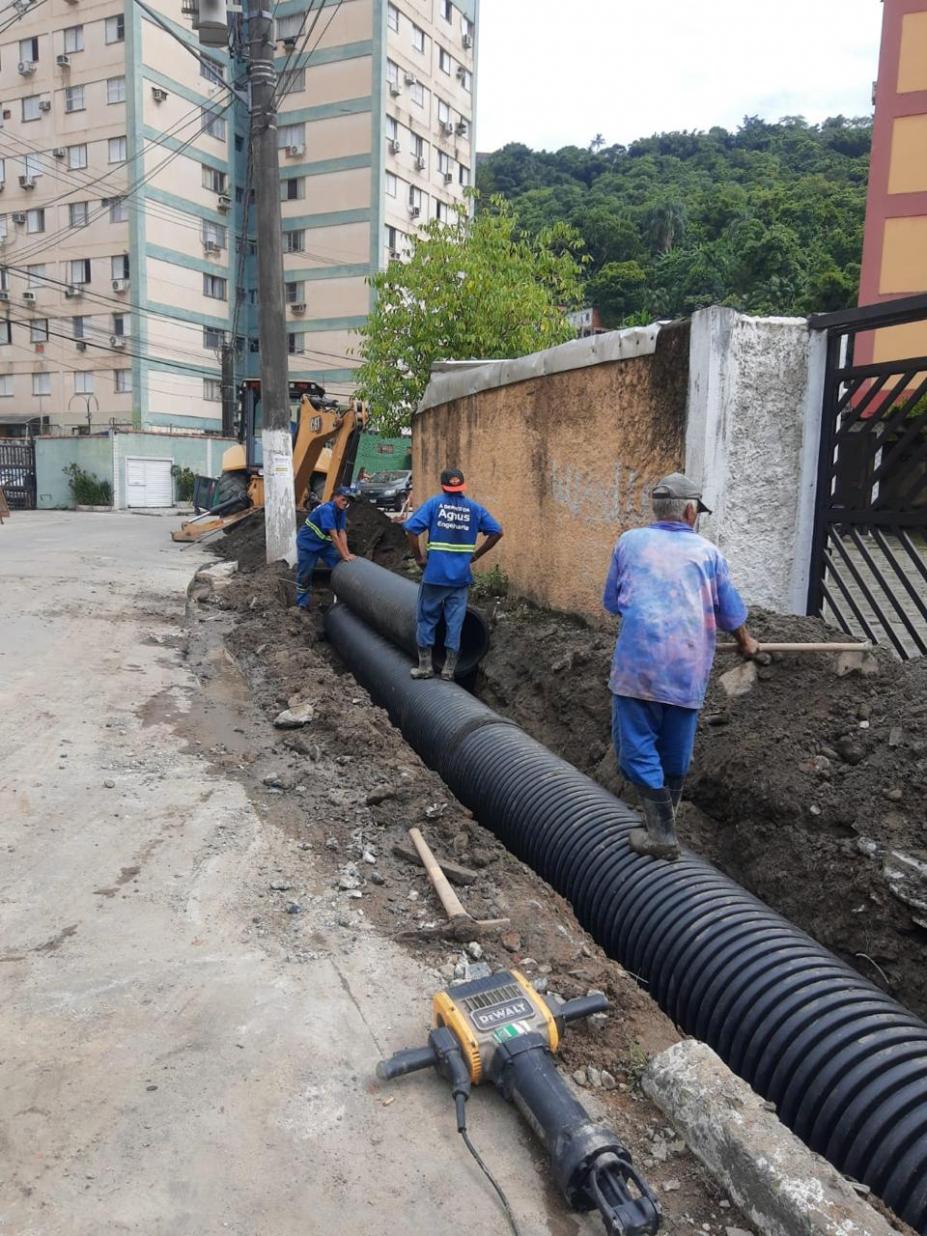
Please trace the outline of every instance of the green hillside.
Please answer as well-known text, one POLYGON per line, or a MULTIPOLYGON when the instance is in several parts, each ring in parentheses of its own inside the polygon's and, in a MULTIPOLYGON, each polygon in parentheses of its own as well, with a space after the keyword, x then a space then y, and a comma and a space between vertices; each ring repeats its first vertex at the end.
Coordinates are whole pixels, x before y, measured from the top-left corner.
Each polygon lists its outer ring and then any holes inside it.
POLYGON ((532 232, 564 220, 582 235, 589 255, 587 301, 600 306, 607 326, 616 326, 684 315, 714 302, 757 314, 796 314, 845 308, 855 304, 858 286, 871 133, 870 119, 837 117, 815 126, 796 116, 772 124, 750 116, 737 131, 663 133, 625 146, 607 146, 599 135, 588 148, 568 147, 549 153, 513 143, 481 159, 477 182, 483 198, 498 192, 514 204, 522 229, 532 232))

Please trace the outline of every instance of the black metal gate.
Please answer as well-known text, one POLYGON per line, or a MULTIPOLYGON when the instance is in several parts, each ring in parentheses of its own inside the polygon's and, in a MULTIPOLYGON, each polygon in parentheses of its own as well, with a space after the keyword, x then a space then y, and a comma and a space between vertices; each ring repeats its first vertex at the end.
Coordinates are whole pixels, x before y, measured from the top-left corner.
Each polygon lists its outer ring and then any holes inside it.
POLYGON ((10 509, 27 510, 35 509, 36 498, 35 448, 33 439, 8 438, 0 440, 0 487, 3 491, 10 509))
POLYGON ((927 296, 922 295, 842 313, 812 316, 810 327, 828 332, 827 360, 808 607, 808 613, 819 615, 849 632, 889 646, 903 659, 927 653, 927 356, 867 364, 854 363, 855 342, 860 333, 927 320, 927 296))

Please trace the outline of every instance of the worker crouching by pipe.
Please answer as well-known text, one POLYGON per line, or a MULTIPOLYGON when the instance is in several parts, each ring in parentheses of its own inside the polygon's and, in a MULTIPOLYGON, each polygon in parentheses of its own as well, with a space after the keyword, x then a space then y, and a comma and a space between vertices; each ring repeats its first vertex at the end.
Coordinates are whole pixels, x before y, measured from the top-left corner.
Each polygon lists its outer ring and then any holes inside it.
POLYGON ((603 605, 608 612, 622 616, 609 681, 612 698, 613 737, 620 773, 639 790, 645 826, 630 833, 629 844, 638 853, 671 860, 681 856, 674 821, 692 756, 699 710, 703 704, 714 655, 716 629, 731 632, 742 655, 749 658, 759 655, 759 645, 746 629, 747 607, 731 581, 728 564, 719 549, 694 531, 700 512, 709 513, 701 500, 701 488, 683 474, 674 473, 661 480, 653 490, 652 502, 656 523, 624 533, 615 546, 604 590, 603 605))
POLYGON ((343 561, 348 562, 355 560, 347 545, 347 511, 353 496, 349 487, 342 486, 336 489, 331 500, 318 506, 309 514, 297 536, 296 604, 299 608, 308 611, 311 604, 312 575, 319 559, 331 569, 343 561))
POLYGON ((471 565, 493 547, 503 535, 502 527, 488 511, 465 495, 465 477, 459 469, 451 468, 441 472, 441 493, 430 498, 403 524, 416 562, 424 569, 417 604, 416 638, 419 662, 411 671, 412 678, 426 679, 434 676, 433 653, 438 625, 443 617, 445 658, 441 673, 442 680, 453 681, 459 653, 461 631, 467 610, 468 590, 473 581, 471 565), (420 536, 428 535, 427 559, 421 548, 420 536), (479 534, 486 537, 477 548, 479 534))

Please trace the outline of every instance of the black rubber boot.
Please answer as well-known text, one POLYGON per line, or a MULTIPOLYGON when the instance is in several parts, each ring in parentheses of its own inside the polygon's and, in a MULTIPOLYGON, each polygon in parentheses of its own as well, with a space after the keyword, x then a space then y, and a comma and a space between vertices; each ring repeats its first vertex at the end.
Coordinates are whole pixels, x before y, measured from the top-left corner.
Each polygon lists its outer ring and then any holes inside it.
POLYGON ((419 646, 418 651, 419 661, 418 666, 412 668, 410 672, 411 676, 416 679, 431 679, 434 675, 431 647, 425 647, 419 646))
POLYGON ((675 833, 675 818, 671 790, 667 787, 657 790, 638 786, 638 790, 643 810, 645 828, 633 830, 629 837, 629 845, 637 853, 671 861, 679 858, 681 853, 675 833))
POLYGON ((666 786, 670 791, 674 813, 678 812, 682 796, 685 779, 685 775, 667 775, 665 779, 666 786))
POLYGON ((444 663, 442 668, 440 677, 445 681, 453 681, 454 679, 459 655, 456 650, 446 650, 444 663))

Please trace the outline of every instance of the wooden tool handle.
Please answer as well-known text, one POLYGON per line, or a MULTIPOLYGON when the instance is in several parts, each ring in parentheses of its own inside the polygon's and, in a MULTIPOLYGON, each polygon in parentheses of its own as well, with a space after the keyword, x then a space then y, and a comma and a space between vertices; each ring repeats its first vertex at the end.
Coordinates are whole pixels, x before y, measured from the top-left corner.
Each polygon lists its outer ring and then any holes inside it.
POLYGON ((409 828, 409 836, 418 853, 422 863, 449 919, 453 920, 462 917, 469 917, 457 895, 451 886, 432 852, 417 828, 409 828))
MULTIPOLYGON (((872 645, 868 643, 820 643, 760 643, 759 652, 806 653, 813 653, 830 652, 834 653, 853 652, 866 652, 872 650, 872 645)), ((723 643, 717 645, 717 652, 724 652, 737 651, 739 646, 733 643, 723 643)))

